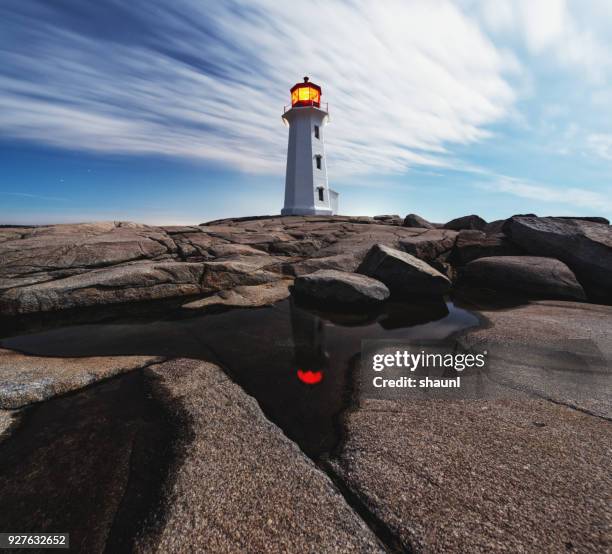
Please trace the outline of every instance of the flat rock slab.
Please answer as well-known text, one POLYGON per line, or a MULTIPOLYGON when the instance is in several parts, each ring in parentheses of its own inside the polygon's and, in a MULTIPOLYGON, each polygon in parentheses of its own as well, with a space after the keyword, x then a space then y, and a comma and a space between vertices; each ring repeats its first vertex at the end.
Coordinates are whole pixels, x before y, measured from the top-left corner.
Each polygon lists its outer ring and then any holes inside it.
POLYGON ((201 282, 204 270, 203 264, 170 261, 158 262, 137 262, 100 269, 94 269, 88 272, 33 285, 13 288, 6 291, 0 298, 0 313, 11 314, 44 312, 74 308, 132 302, 198 294, 202 292, 201 282))
POLYGON ((385 301, 389 296, 389 289, 380 281, 364 275, 333 270, 320 270, 310 274, 298 277, 295 281, 293 292, 318 301, 341 304, 371 304, 385 301))
POLYGON ((488 288, 521 292, 530 298, 562 298, 580 300, 585 300, 586 296, 582 287, 571 270, 562 262, 552 258, 529 256, 492 256, 478 259, 468 263, 463 272, 463 279, 469 283, 488 288))
POLYGON ((228 307, 258 307, 270 305, 289 297, 290 293, 289 287, 294 281, 290 279, 284 279, 273 282, 259 285, 245 286, 239 286, 229 290, 222 291, 202 299, 189 302, 183 305, 182 308, 195 310, 221 306, 228 307))
POLYGON ((171 465, 158 516, 153 518, 151 527, 140 538, 135 548, 137 552, 248 552, 294 553, 315 552, 382 552, 375 537, 355 514, 329 480, 280 430, 266 419, 255 400, 247 395, 214 365, 198 361, 178 360, 150 367, 145 372, 153 381, 156 399, 178 414, 188 427, 179 437, 178 449, 184 456, 171 465))
POLYGON ((69 358, 56 358, 29 356, 6 349, 0 349, 0 409, 16 409, 88 386, 98 381, 145 366, 160 359, 149 356, 128 356, 69 358))
POLYGON ((612 307, 607 306, 565 301, 535 301, 526 305, 504 310, 480 310, 480 314, 488 323, 480 328, 469 331, 458 340, 466 348, 481 352, 485 350, 489 352, 488 375, 490 380, 508 387, 572 406, 612 420, 612 307))
POLYGON ((526 399, 521 400, 473 401, 409 401, 364 400, 345 420, 346 441, 342 450, 331 466, 348 487, 389 530, 407 551, 457 553, 478 552, 605 552, 610 550, 609 528, 612 523, 612 464, 609 449, 612 442, 612 426, 610 422, 544 400, 526 399))

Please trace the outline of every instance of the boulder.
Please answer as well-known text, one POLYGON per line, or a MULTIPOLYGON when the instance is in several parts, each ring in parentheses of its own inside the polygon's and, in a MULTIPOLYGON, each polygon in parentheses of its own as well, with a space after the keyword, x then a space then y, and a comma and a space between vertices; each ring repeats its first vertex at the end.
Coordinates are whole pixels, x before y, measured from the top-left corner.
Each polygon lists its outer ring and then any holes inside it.
POLYGON ((458 218, 452 220, 445 224, 444 228, 458 231, 468 229, 483 230, 488 223, 478 215, 469 215, 458 218))
POLYGON ((349 253, 329 256, 311 258, 291 264, 292 274, 296 276, 308 274, 321 269, 330 269, 348 272, 354 272, 360 264, 365 252, 347 252, 349 253))
POLYGON ((504 226, 504 232, 517 244, 533 255, 557 258, 569 266, 590 295, 594 298, 608 303, 612 302, 612 228, 607 225, 579 219, 543 218, 524 216, 512 216, 504 226))
POLYGON ((524 250, 509 240, 503 233, 487 234, 485 232, 476 230, 461 230, 457 236, 450 258, 451 262, 457 265, 463 265, 475 259, 492 256, 515 256, 523 254, 524 250))
POLYGON ((490 222, 486 224, 483 230, 486 234, 496 234, 503 233, 503 227, 506 221, 505 219, 503 220, 497 220, 490 222))
POLYGON ((394 225, 402 225, 402 220, 400 216, 396 214, 392 215, 385 214, 383 215, 378 215, 373 217, 374 221, 394 225))
POLYGON ((451 284, 450 280, 438 271, 423 261, 405 252, 379 244, 376 244, 370 249, 359 267, 358 272, 379 280, 385 284, 393 295, 400 296, 423 295, 435 296, 445 294, 450 288, 451 284))
POLYGON ((434 225, 426 220, 420 216, 416 214, 409 214, 404 218, 403 225, 404 227, 419 228, 434 229, 435 227, 434 225))
POLYGON ((541 298, 563 298, 583 300, 587 297, 570 269, 561 261, 551 258, 524 256, 494 256, 475 260, 467 264, 462 275, 462 281, 493 289, 517 291, 530 297, 541 298))
POLYGON ((588 221, 588 222, 604 224, 609 226, 610 222, 606 217, 586 216, 557 216, 556 219, 564 219, 588 221))
POLYGON ((456 231, 440 229, 433 229, 412 237, 404 238, 399 241, 401 249, 410 254, 429 263, 432 262, 452 249, 456 239, 457 235, 456 231))
POLYGON ((318 301, 340 304, 370 304, 385 301, 389 296, 389 290, 383 283, 367 276, 354 273, 350 273, 334 270, 321 270, 296 278, 293 290, 298 295, 318 301))

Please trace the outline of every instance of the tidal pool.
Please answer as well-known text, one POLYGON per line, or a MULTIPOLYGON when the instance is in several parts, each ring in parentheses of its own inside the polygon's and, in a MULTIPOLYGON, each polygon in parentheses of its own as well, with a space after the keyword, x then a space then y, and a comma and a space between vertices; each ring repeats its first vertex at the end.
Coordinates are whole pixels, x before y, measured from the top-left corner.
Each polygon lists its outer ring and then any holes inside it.
POLYGON ((52 328, 3 325, 0 329, 0 347, 18 350, 33 355, 70 357, 116 355, 154 355, 172 358, 183 357, 202 359, 218 364, 251 395, 256 398, 267 417, 273 421, 313 459, 331 454, 341 439, 339 416, 352 402, 354 372, 361 350, 361 341, 380 339, 411 340, 440 340, 479 324, 478 317, 449 301, 389 302, 375 314, 353 314, 325 312, 298 304, 291 298, 269 307, 252 309, 233 309, 218 313, 192 313, 178 307, 151 310, 149 314, 134 315, 124 311, 119 315, 107 316, 96 322, 83 321, 52 328))

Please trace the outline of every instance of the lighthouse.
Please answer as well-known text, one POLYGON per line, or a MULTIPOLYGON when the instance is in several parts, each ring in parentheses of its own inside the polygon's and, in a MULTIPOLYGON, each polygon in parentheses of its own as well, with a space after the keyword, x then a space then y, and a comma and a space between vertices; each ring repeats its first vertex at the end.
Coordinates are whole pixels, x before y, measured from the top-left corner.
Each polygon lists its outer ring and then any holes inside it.
POLYGON ((321 103, 322 92, 321 87, 309 81, 305 76, 303 82, 298 83, 291 88, 291 105, 289 109, 285 109, 282 117, 285 124, 289 126, 289 136, 287 156, 284 205, 280 215, 332 215, 337 213, 338 205, 338 193, 329 189, 324 142, 324 127, 329 120, 327 104, 321 103))

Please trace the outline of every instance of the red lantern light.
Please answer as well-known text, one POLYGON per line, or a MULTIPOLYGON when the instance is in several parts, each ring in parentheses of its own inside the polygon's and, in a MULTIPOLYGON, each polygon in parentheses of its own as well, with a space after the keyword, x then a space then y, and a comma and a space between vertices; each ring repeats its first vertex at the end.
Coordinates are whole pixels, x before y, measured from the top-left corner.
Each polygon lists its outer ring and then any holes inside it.
POLYGON ((298 83, 291 88, 291 99, 292 107, 301 106, 311 106, 320 107, 320 101, 322 93, 320 86, 309 82, 309 78, 304 76, 304 82, 298 83))

